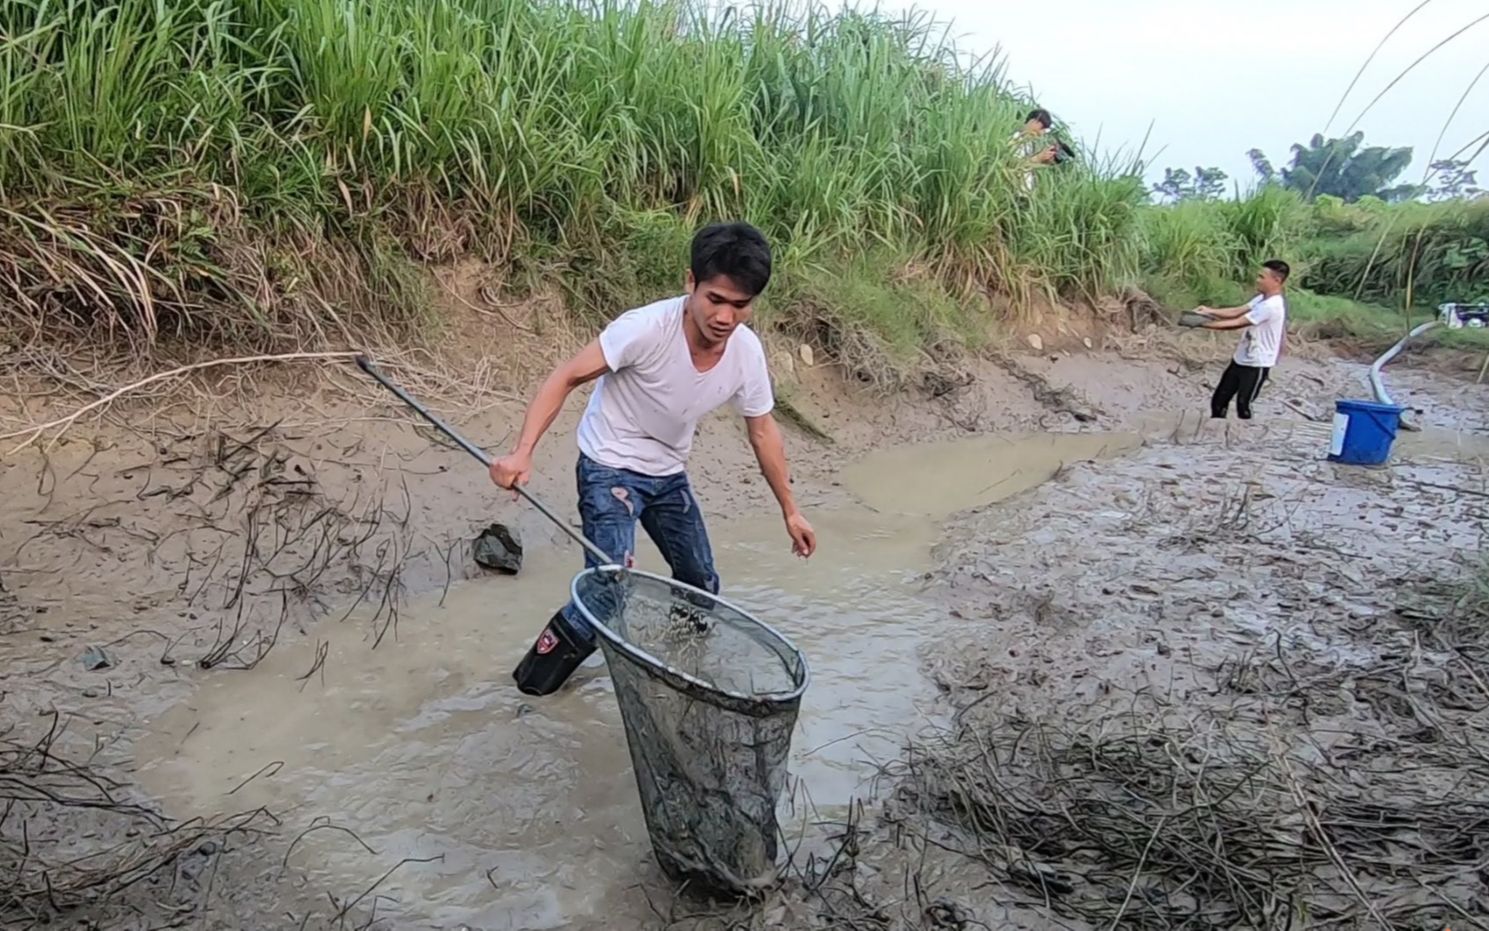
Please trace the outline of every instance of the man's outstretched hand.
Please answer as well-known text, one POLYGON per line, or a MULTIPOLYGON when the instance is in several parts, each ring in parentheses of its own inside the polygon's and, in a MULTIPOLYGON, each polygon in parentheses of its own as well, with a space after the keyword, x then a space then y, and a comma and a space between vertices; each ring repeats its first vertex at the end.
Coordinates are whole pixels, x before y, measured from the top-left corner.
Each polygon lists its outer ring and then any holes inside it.
POLYGON ((511 454, 493 462, 489 470, 490 477, 497 486, 507 489, 514 489, 520 485, 526 485, 531 478, 532 462, 530 455, 511 454))
POLYGON ((786 526, 793 543, 793 553, 803 558, 809 558, 816 550, 816 540, 815 531, 805 517, 798 512, 786 517, 786 526))

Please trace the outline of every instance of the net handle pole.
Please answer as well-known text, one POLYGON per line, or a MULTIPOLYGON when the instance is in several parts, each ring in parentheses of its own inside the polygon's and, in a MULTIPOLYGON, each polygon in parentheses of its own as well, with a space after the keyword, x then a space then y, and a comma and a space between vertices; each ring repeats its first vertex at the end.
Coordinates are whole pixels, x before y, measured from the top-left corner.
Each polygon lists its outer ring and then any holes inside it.
MULTIPOLYGON (((365 354, 356 356, 356 363, 362 370, 395 395, 412 410, 489 469, 493 462, 492 458, 485 450, 466 439, 401 387, 385 376, 365 354)), ((513 490, 525 499, 604 565, 616 565, 615 561, 584 535, 559 517, 521 485, 513 485, 513 490)))

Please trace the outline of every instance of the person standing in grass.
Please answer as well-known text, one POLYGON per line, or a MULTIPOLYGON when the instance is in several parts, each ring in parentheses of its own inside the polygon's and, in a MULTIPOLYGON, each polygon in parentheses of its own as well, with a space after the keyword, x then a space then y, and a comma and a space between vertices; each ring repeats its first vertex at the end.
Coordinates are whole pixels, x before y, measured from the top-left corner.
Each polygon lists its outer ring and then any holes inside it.
POLYGON ((1285 336, 1286 306, 1284 291, 1290 268, 1286 262, 1274 259, 1263 264, 1256 280, 1257 295, 1246 304, 1238 307, 1218 309, 1200 306, 1195 313, 1210 319, 1201 326, 1215 330, 1243 329, 1242 337, 1231 362, 1223 373, 1211 399, 1212 418, 1225 419, 1233 399, 1239 419, 1252 419, 1252 407, 1271 368, 1277 364, 1285 336))
POLYGON ((1049 132, 1052 126, 1052 117, 1048 110, 1041 108, 1036 108, 1027 115, 1023 128, 1013 136, 1011 143, 1020 157, 1025 161, 1024 180, 1026 191, 1032 191, 1035 185, 1035 167, 1052 164, 1056 157, 1058 148, 1056 144, 1046 143, 1044 138, 1049 132))
MULTIPOLYGON (((632 561, 638 520, 657 546, 678 581, 715 595, 720 588, 705 524, 685 470, 698 420, 727 402, 745 419, 750 444, 763 474, 780 507, 794 553, 806 559, 816 550, 816 534, 793 499, 782 436, 772 416, 774 401, 763 345, 746 324, 773 271, 771 252, 762 233, 745 223, 708 225, 694 235, 684 294, 623 313, 575 356, 553 370, 530 403, 514 450, 490 466, 491 481, 505 489, 528 483, 534 449, 575 387, 599 378, 577 429, 578 506, 584 534, 612 559, 627 565, 632 561)), ((552 617, 513 674, 519 689, 529 695, 551 695, 596 648, 595 632, 571 600, 552 617)), ((599 565, 595 557, 586 552, 586 567, 599 565)))

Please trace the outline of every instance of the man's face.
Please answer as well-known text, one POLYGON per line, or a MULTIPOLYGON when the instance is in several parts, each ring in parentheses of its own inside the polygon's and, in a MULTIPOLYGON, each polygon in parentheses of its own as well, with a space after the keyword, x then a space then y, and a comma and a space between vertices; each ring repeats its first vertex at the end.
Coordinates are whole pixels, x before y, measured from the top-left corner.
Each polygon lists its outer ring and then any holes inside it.
POLYGON ((1264 267, 1259 272, 1256 281, 1256 287, 1258 291, 1269 293, 1280 290, 1281 286, 1281 282, 1274 271, 1264 267))
POLYGON ((754 296, 740 290, 728 276, 719 276, 697 283, 689 270, 687 277, 689 299, 688 310, 705 342, 710 345, 722 345, 740 324, 748 322, 753 313, 754 296))
POLYGON ((1039 119, 1030 119, 1025 126, 1025 134, 1032 136, 1040 136, 1047 132, 1047 129, 1039 119))

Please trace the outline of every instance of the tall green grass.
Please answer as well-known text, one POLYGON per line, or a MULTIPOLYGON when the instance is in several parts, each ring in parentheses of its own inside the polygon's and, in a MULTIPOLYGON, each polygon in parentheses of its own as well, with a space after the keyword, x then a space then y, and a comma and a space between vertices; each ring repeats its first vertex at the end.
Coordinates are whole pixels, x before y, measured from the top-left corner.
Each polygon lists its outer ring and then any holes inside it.
POLYGON ((1318 289, 1363 300, 1400 306, 1489 300, 1489 196, 1475 200, 1428 204, 1385 205, 1378 202, 1348 205, 1331 200, 1316 205, 1316 228, 1304 248, 1311 284, 1318 289))
MULTIPOLYGON (((503 264, 515 275, 556 278, 582 306, 606 314, 677 278, 690 229, 706 220, 740 216, 764 228, 776 245, 784 281, 848 275, 891 295, 904 268, 927 269, 944 293, 1095 294, 1136 272, 1141 184, 1078 164, 1040 172, 1034 197, 1024 197, 1022 170, 1008 142, 1029 104, 1012 93, 995 61, 969 65, 932 20, 774 5, 718 12, 700 2, 499 0, 0 0, 0 196, 11 222, 0 225, 0 250, 11 256, 13 309, 28 325, 101 323, 148 336, 164 331, 266 340, 302 330, 300 316, 328 317, 335 294, 266 309, 263 288, 246 289, 240 259, 317 278, 300 260, 306 241, 365 258, 391 235, 414 258, 439 261, 469 251, 503 264), (45 204, 84 215, 102 241, 79 241, 46 217, 45 204), (142 267, 133 286, 108 250, 121 250, 142 267), (173 252, 187 226, 200 229, 190 261, 173 252), (142 199, 160 204, 144 226, 126 206, 142 199), (79 273, 87 285, 58 288, 55 278, 79 273), (206 311, 226 299, 236 315, 206 311)), ((901 324, 888 324, 878 336, 888 345, 903 345, 901 324)))
POLYGON ((674 0, 0 0, 0 321, 38 333, 130 339, 145 348, 171 338, 270 346, 306 340, 353 342, 390 328, 404 333, 433 325, 411 264, 480 255, 504 271, 513 285, 555 285, 596 319, 677 286, 691 230, 706 220, 740 217, 761 226, 775 243, 780 272, 770 318, 876 367, 916 356, 917 344, 985 333, 991 291, 1016 308, 1035 295, 1086 300, 1137 282, 1174 307, 1243 293, 1259 261, 1276 254, 1295 262, 1300 287, 1390 305, 1402 294, 1446 295, 1483 278, 1484 205, 1421 208, 1416 215, 1302 201, 1272 187, 1229 203, 1149 206, 1136 163, 1103 163, 1091 152, 1075 163, 1039 170, 1031 193, 1009 140, 1028 108, 994 60, 969 63, 933 20, 767 3, 745 10, 674 0))

